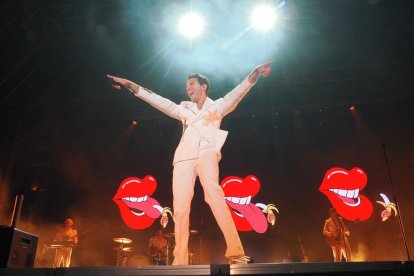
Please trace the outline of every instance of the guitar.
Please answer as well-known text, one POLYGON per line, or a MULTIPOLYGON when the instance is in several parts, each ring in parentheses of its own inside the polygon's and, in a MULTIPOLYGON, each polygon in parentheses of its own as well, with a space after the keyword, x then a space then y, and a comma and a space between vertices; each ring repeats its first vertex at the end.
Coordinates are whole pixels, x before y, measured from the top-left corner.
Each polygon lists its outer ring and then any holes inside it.
POLYGON ((346 227, 345 224, 342 219, 339 220, 340 226, 340 227, 336 229, 334 235, 332 236, 325 236, 327 242, 330 247, 338 246, 339 245, 343 242, 348 239, 349 233, 349 228, 351 223, 356 223, 360 220, 356 220, 355 222, 348 223, 346 227))
POLYGON ((342 229, 343 228, 338 228, 340 229, 336 229, 334 236, 328 237, 326 237, 326 240, 329 246, 332 247, 337 246, 347 238, 346 234, 345 236, 342 229))

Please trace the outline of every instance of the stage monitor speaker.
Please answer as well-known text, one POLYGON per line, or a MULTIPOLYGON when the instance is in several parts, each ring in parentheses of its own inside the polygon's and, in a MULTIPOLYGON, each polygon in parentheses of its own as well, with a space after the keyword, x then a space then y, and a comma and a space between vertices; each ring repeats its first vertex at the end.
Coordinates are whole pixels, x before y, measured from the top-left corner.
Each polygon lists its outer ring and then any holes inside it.
POLYGON ((16 228, 5 226, 0 226, 0 268, 28 268, 33 267, 37 248, 38 241, 38 237, 34 235, 18 229, 16 228))

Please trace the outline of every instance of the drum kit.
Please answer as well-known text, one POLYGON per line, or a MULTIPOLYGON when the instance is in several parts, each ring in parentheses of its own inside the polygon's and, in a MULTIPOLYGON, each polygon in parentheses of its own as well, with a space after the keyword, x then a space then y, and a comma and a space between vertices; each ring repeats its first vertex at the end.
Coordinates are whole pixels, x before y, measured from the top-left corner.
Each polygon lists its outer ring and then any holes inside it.
POLYGON ((129 257, 129 253, 132 252, 133 248, 131 247, 126 247, 125 245, 132 243, 132 240, 127 238, 121 238, 113 238, 113 241, 120 244, 118 245, 120 246, 114 247, 114 251, 115 249, 117 253, 117 259, 116 266, 126 266, 129 257))
MULTIPOLYGON (((166 233, 163 235, 167 240, 167 244, 166 251, 162 252, 156 248, 150 248, 150 264, 145 256, 137 255, 138 254, 132 255, 134 248, 129 245, 133 242, 131 239, 121 237, 113 238, 113 241, 119 244, 119 245, 113 248, 117 252, 116 259, 116 265, 119 266, 144 265, 152 264, 155 265, 171 265, 172 247, 175 247, 174 241, 175 237, 175 233, 166 233)), ((193 251, 190 245, 189 260, 189 264, 194 264, 194 255, 193 251)), ((198 234, 198 230, 190 230, 190 238, 194 235, 198 234)), ((190 241, 191 244, 191 238, 190 241)))
POLYGON ((193 229, 191 230, 190 231, 189 248, 189 264, 191 265, 195 264, 195 253, 194 246, 195 248, 193 241, 192 242, 194 235, 198 235, 198 231, 194 229, 193 229))
MULTIPOLYGON (((171 247, 172 241, 175 237, 175 233, 165 233, 164 236, 167 240, 166 260, 166 264, 170 264, 171 247)), ((198 234, 198 231, 194 229, 190 230, 189 251, 189 264, 194 264, 194 252, 193 247, 191 242, 194 235, 198 234)))

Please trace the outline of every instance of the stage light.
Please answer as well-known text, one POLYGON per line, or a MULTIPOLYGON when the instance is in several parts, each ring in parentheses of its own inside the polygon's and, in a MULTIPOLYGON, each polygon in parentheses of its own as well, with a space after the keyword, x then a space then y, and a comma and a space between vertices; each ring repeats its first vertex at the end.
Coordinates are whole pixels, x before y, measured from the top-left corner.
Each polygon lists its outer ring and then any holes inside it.
POLYGON ((349 109, 350 111, 354 111, 355 110, 355 106, 353 105, 349 107, 349 109))
POLYGON ((34 183, 33 183, 30 188, 31 191, 34 192, 42 192, 46 190, 39 185, 40 184, 34 183))
POLYGON ((253 11, 251 19, 252 21, 253 27, 261 31, 267 31, 271 29, 274 25, 276 21, 276 14, 275 9, 269 6, 264 5, 260 5, 253 11))
POLYGON ((132 125, 137 125, 138 123, 138 121, 136 120, 132 120, 131 124, 132 122, 132 125))
POLYGON ((183 16, 180 21, 179 25, 179 29, 182 35, 183 35, 188 38, 192 39, 198 37, 201 33, 204 27, 204 22, 203 18, 199 15, 195 13, 192 12, 188 14, 183 16))

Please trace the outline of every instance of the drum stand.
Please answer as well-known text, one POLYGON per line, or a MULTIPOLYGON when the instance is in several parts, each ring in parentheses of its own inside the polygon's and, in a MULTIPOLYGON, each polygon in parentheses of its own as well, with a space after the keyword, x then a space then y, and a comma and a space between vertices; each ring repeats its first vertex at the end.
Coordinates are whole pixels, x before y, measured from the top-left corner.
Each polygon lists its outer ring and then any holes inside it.
POLYGON ((173 234, 172 236, 167 236, 167 241, 166 256, 166 265, 170 265, 170 242, 171 238, 174 238, 173 234))
MULTIPOLYGON (((195 255, 192 244, 192 237, 197 234, 198 234, 198 231, 193 229, 194 230, 190 230, 189 245, 189 264, 191 265, 195 264, 195 255)), ((168 233, 164 234, 165 239, 166 237, 167 239, 166 258, 166 265, 170 265, 170 249, 171 239, 175 238, 175 233, 168 233)))
POLYGON ((128 252, 133 248, 129 247, 124 247, 124 244, 128 244, 132 242, 132 240, 127 238, 114 238, 113 240, 118 243, 120 243, 119 247, 113 248, 117 250, 117 261, 116 266, 126 266, 128 259, 129 255, 128 252))
POLYGON ((196 264, 196 260, 195 255, 196 255, 194 241, 194 235, 197 235, 198 233, 198 231, 193 229, 191 231, 190 229, 189 246, 189 265, 193 265, 196 264))
POLYGON ((128 257, 128 253, 123 250, 123 246, 122 243, 117 252, 117 262, 116 266, 126 266, 126 264, 128 257))

